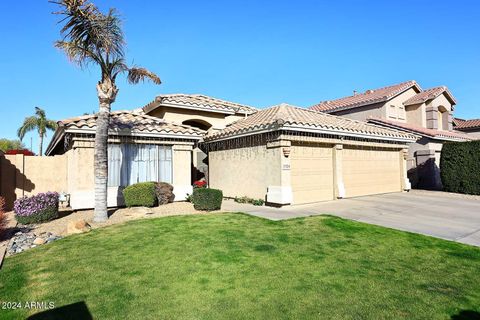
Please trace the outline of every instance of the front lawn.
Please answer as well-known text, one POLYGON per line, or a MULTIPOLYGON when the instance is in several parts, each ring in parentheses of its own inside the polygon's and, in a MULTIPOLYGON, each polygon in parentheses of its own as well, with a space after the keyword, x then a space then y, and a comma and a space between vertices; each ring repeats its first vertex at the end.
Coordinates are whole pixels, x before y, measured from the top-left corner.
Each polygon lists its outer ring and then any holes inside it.
MULTIPOLYGON (((437 239, 331 217, 320 216, 286 221, 274 222, 239 214, 209 214, 142 220, 96 230, 89 233, 69 237, 6 259, 0 273, 0 301, 53 301, 58 309, 49 315, 65 318, 64 312, 82 318, 89 314, 95 319, 256 319, 309 319, 313 318, 350 319, 449 319, 464 315, 478 316, 480 309, 480 249, 437 239)), ((4 319, 19 319, 39 311, 21 309, 12 311, 0 309, 0 317, 4 319)))

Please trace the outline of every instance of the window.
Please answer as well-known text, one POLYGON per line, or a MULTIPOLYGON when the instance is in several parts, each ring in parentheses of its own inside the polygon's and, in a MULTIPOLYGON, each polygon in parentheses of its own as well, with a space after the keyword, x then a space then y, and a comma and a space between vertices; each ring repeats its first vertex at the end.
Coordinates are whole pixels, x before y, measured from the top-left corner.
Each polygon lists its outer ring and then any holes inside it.
POLYGON ((138 182, 157 181, 172 183, 172 146, 167 146, 144 144, 109 144, 108 149, 108 164, 109 168, 108 177, 108 186, 112 187, 123 186, 127 186, 138 182))

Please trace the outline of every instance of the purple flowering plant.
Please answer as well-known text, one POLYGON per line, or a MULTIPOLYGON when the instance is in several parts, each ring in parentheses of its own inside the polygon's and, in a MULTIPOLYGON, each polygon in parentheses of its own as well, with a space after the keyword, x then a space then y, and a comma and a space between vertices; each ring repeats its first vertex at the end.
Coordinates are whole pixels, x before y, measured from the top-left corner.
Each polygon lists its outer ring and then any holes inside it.
POLYGON ((59 194, 56 192, 48 192, 42 193, 28 197, 24 197, 17 199, 14 203, 14 210, 16 218, 19 223, 26 224, 48 221, 58 217, 59 194))

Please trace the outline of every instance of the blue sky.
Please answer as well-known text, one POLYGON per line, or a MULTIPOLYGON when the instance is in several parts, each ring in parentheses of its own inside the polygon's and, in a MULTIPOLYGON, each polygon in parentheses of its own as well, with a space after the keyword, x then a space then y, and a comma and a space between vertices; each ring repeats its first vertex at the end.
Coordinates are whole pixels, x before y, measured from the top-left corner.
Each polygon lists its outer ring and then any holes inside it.
MULTIPOLYGON (((158 74, 164 83, 159 86, 148 84, 130 86, 122 79, 117 80, 120 91, 113 110, 138 108, 162 93, 199 93, 260 107, 286 102, 307 107, 320 101, 350 95, 354 89, 360 91, 414 79, 424 88, 446 84, 458 100, 455 115, 466 118, 480 118, 480 37, 480 1, 303 1, 256 0, 230 1, 157 1, 104 0, 94 2, 104 9, 115 6, 124 18, 124 28, 128 45, 127 58, 129 62, 147 67, 158 74)), ((50 14, 56 8, 46 0, 0 1, 0 69, 2 73, 0 80, 0 137, 15 138, 16 130, 25 117, 32 114, 36 105, 44 108, 49 118, 57 120, 98 110, 95 87, 99 74, 97 69, 82 70, 72 65, 52 44, 59 36, 58 17, 50 14)), ((33 151, 37 151, 37 136, 33 135, 33 151)), ((31 134, 24 140, 29 147, 31 134)), ((52 135, 50 131, 47 144, 52 135)))

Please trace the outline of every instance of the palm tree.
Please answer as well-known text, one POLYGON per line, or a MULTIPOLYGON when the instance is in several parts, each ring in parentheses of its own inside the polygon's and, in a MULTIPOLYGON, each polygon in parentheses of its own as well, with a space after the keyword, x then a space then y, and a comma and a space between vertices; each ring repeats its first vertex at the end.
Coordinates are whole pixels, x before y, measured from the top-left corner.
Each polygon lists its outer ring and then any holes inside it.
POLYGON ((102 13, 94 4, 87 0, 53 0, 49 2, 59 5, 60 11, 53 13, 63 16, 61 21, 62 27, 60 31, 62 37, 60 41, 55 42, 55 46, 61 49, 72 62, 83 68, 92 64, 98 66, 101 72, 101 77, 96 87, 99 104, 99 111, 97 115, 94 154, 95 198, 94 221, 100 222, 108 220, 107 207, 108 154, 107 153, 108 133, 111 105, 115 101, 118 90, 116 83, 116 79, 119 74, 127 73, 128 83, 135 84, 145 80, 150 80, 157 84, 161 83, 160 78, 155 74, 142 67, 129 67, 125 61, 125 42, 120 19, 115 9, 109 9, 108 13, 102 13))
POLYGON ((55 121, 47 119, 46 115, 44 110, 38 107, 35 107, 35 116, 26 117, 22 125, 17 132, 18 137, 22 140, 27 132, 37 130, 39 137, 39 156, 43 156, 43 140, 46 135, 47 129, 54 130, 57 128, 57 124, 55 121))

